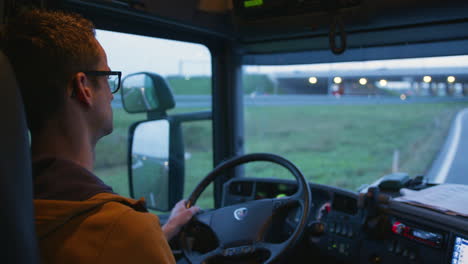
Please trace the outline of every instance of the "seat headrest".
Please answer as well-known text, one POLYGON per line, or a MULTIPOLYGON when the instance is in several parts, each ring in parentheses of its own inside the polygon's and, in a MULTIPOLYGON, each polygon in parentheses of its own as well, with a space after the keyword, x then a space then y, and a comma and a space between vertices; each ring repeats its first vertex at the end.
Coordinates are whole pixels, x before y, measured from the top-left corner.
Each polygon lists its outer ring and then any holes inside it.
POLYGON ((0 257, 3 263, 34 263, 38 263, 38 256, 37 243, 34 223, 33 202, 33 187, 31 171, 31 161, 27 128, 22 100, 13 71, 5 55, 0 50, 0 119, 2 125, 0 131, 0 200, 3 204, 0 208, 0 228, 3 229, 0 236, 0 257))

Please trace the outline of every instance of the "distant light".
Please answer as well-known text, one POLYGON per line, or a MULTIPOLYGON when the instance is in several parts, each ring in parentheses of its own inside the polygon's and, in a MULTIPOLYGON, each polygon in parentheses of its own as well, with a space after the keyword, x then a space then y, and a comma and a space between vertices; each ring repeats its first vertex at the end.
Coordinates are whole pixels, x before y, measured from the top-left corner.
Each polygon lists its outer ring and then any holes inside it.
POLYGON ((367 79, 365 78, 361 78, 360 77, 359 82, 361 85, 366 85, 367 83, 367 79))
POLYGON ((309 79, 309 83, 314 84, 316 84, 318 80, 316 77, 310 77, 309 79))
POLYGON ((401 100, 406 100, 407 98, 408 97, 404 94, 401 94, 400 97, 401 100))
POLYGON ((454 83, 456 79, 454 76, 449 76, 447 79, 448 82, 450 83, 454 83))
POLYGON ((335 84, 339 84, 342 83, 342 78, 340 77, 334 77, 333 81, 334 81, 335 84))
POLYGON ((423 80, 425 83, 430 83, 432 80, 431 76, 425 76, 424 75, 423 80))
POLYGON ((380 86, 384 87, 387 86, 388 83, 387 80, 383 79, 379 81, 380 86))
POLYGON ((164 162, 164 166, 168 167, 169 163, 170 162, 166 161, 164 162))

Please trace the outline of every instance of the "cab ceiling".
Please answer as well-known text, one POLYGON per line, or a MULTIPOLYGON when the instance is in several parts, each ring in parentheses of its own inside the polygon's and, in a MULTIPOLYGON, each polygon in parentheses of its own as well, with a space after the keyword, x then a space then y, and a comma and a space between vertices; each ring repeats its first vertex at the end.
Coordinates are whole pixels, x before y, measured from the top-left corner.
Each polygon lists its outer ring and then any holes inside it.
POLYGON ((379 56, 394 57, 411 56, 412 51, 417 51, 422 47, 431 47, 423 54, 413 56, 427 56, 432 54, 436 56, 468 54, 468 48, 461 47, 468 39, 468 0, 362 0, 361 4, 355 7, 341 9, 334 12, 343 21, 347 42, 347 51, 342 55, 333 55, 329 50, 329 33, 332 14, 328 12, 311 12, 294 16, 286 14, 272 18, 252 19, 243 19, 234 12, 230 1, 212 0, 170 0, 112 1, 95 1, 67 0, 60 7, 88 14, 102 28, 131 33, 187 40, 201 38, 229 41, 236 44, 245 56, 244 62, 258 64, 276 64, 281 62, 267 54, 285 55, 281 63, 304 63, 299 59, 312 52, 316 62, 325 61, 345 61, 359 59, 372 59, 373 55, 379 56), (399 47, 409 47, 405 52, 397 51, 399 47), (378 55, 382 50, 387 53, 378 55), (442 48, 448 46, 453 48, 442 48))

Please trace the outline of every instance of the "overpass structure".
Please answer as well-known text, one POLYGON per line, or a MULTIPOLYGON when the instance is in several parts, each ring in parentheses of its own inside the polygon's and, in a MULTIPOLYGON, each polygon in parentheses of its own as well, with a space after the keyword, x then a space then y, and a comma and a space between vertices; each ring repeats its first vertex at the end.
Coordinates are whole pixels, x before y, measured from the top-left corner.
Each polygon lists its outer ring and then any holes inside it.
POLYGON ((280 94, 330 94, 353 95, 390 95, 401 94, 415 96, 468 96, 468 67, 442 67, 440 68, 400 68, 396 69, 384 68, 368 70, 366 69, 352 70, 305 72, 295 72, 273 73, 270 76, 277 86, 275 90, 280 94))

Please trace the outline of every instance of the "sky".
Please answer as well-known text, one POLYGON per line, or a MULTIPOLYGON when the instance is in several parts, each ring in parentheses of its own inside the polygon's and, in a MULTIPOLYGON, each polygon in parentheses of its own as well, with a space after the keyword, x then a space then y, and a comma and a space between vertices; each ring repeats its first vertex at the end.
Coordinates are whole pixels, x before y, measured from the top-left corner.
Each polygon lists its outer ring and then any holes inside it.
POLYGON ((123 75, 143 71, 148 71, 157 73, 164 76, 180 74, 185 75, 211 75, 211 64, 210 60, 211 56, 209 51, 205 46, 197 44, 140 36, 101 30, 96 30, 96 37, 106 51, 108 63, 112 70, 122 71, 123 75))
MULTIPOLYGON (((148 71, 157 73, 164 76, 173 75, 182 75, 187 77, 197 75, 211 75, 211 56, 209 50, 203 45, 170 40, 147 37, 101 30, 97 30, 97 38, 106 51, 108 59, 108 63, 112 70, 122 71, 124 76, 131 73, 142 71, 148 71)), ((380 61, 351 62, 341 63, 304 65, 282 66, 245 66, 244 71, 251 73, 264 73, 285 72, 302 71, 306 72, 321 71, 326 71, 355 70, 360 68, 364 70, 387 68, 387 69, 404 68, 458 67, 468 67, 468 56, 452 56, 450 57, 424 58, 422 59, 404 59, 380 61)))

